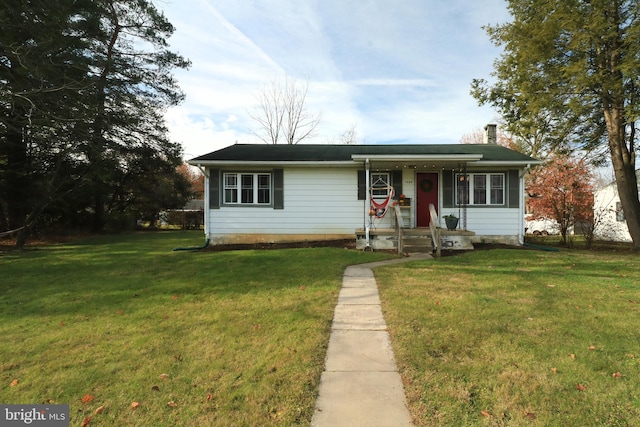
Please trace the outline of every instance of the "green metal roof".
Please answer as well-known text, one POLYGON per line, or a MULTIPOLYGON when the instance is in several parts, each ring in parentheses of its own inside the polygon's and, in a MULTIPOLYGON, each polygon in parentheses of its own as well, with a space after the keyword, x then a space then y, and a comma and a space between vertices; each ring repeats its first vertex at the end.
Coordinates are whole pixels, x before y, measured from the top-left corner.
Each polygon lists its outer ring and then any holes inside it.
POLYGON ((490 144, 381 144, 359 145, 305 144, 292 145, 255 144, 236 144, 192 159, 189 163, 226 162, 330 162, 353 161, 352 156, 374 156, 379 157, 392 156, 481 156, 482 162, 527 163, 537 164, 538 161, 524 154, 514 151, 502 146, 490 144))

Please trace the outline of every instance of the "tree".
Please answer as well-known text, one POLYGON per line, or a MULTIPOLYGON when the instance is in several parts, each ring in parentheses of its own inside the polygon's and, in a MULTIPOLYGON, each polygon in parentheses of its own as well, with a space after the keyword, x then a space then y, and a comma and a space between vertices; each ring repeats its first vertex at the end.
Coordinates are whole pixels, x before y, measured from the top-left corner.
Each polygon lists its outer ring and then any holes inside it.
POLYGON ((173 31, 171 24, 146 0, 62 0, 58 2, 8 0, 0 11, 0 81, 0 213, 0 225, 4 228, 23 228, 17 243, 22 245, 41 216, 45 216, 47 221, 67 222, 82 212, 93 211, 95 231, 101 230, 105 223, 105 215, 131 205, 114 202, 130 188, 143 188, 132 184, 132 180, 144 180, 159 173, 177 174, 174 169, 181 161, 181 147, 168 139, 163 117, 164 109, 181 101, 183 96, 171 74, 173 67, 188 67, 188 61, 168 50, 166 39, 173 31), (149 168, 139 167, 144 162, 149 168))
POLYGON ((290 144, 296 144, 303 140, 313 138, 321 119, 321 114, 315 114, 307 111, 306 100, 309 82, 300 83, 286 76, 282 81, 273 80, 270 84, 263 86, 256 95, 257 105, 248 115, 256 122, 257 126, 253 133, 266 143, 273 144, 283 143, 290 144))
POLYGON ((585 160, 572 158, 560 155, 554 155, 549 161, 530 173, 526 185, 529 198, 527 202, 529 210, 535 218, 547 218, 555 220, 559 224, 563 242, 567 244, 567 233, 569 229, 577 224, 593 222, 593 175, 585 160))
POLYGON ((498 83, 491 85, 486 80, 473 80, 472 93, 480 102, 494 106, 510 125, 531 137, 537 135, 544 139, 549 152, 561 149, 568 151, 579 148, 594 152, 606 152, 613 167, 623 208, 628 215, 627 220, 635 249, 640 250, 640 202, 635 174, 636 126, 640 111, 640 92, 637 78, 640 73, 640 13, 636 0, 510 0, 507 5, 514 20, 505 24, 487 27, 488 33, 495 44, 504 47, 504 54, 496 61, 493 75, 498 83))
POLYGON ((63 0, 54 4, 43 0, 22 1, 13 0, 3 2, 0 14, 0 90, 0 225, 5 229, 22 228, 17 244, 22 244, 41 213, 51 204, 68 194, 70 183, 80 159, 74 153, 73 140, 77 135, 76 124, 86 111, 84 104, 84 91, 90 84, 87 77, 89 66, 86 53, 89 47, 87 40, 92 31, 91 18, 96 9, 91 1, 63 0))
POLYGON ((118 181, 111 178, 121 175, 128 175, 129 165, 151 152, 156 159, 164 159, 173 175, 180 158, 181 150, 179 145, 170 141, 162 116, 165 108, 180 103, 184 97, 170 71, 174 68, 186 68, 190 64, 184 58, 168 50, 167 39, 175 29, 158 10, 148 0, 100 0, 101 16, 99 31, 92 44, 95 55, 92 59, 94 66, 92 93, 93 102, 88 129, 89 136, 84 151, 90 167, 87 172, 91 182, 94 204, 94 231, 101 231, 105 224, 106 197, 118 187, 118 181))

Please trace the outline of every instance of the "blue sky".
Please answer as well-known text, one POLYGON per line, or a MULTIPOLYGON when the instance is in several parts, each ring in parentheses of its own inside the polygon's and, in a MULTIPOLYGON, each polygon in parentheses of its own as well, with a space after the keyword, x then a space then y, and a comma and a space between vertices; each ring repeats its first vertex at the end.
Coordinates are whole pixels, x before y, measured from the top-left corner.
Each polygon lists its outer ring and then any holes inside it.
POLYGON ((157 4, 177 30, 170 40, 171 48, 192 61, 192 68, 174 73, 187 97, 182 105, 170 109, 166 115, 172 138, 183 144, 186 158, 204 154, 235 143, 259 143, 250 130, 255 125, 248 113, 256 103, 255 95, 259 88, 273 80, 288 76, 300 81, 309 81, 307 108, 313 112, 321 112, 322 120, 317 137, 309 141, 316 143, 335 143, 345 131, 355 125, 360 143, 458 143, 463 136, 499 119, 489 107, 480 107, 469 94, 472 78, 489 78, 494 60, 501 54, 491 43, 481 26, 506 22, 509 18, 504 0, 264 0, 159 0, 157 4))

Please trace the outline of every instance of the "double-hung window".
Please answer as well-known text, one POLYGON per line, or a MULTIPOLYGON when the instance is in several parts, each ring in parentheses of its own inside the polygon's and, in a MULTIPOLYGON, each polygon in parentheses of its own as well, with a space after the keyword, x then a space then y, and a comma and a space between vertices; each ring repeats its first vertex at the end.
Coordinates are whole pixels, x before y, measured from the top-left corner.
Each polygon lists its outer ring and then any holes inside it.
POLYGON ((466 175, 462 174, 456 175, 456 203, 459 205, 504 205, 505 201, 505 175, 501 173, 471 173, 466 175))
POLYGON ((241 173, 224 173, 223 184, 224 195, 223 204, 250 205, 270 205, 272 202, 272 196, 271 173, 251 173, 243 172, 241 173))

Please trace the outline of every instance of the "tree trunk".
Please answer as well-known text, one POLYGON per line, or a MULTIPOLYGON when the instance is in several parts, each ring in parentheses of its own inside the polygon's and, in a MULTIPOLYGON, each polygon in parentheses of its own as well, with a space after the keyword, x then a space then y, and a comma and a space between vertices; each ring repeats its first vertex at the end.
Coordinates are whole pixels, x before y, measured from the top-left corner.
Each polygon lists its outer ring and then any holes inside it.
POLYGON ((632 238, 634 250, 640 250, 640 201, 638 195, 638 188, 635 170, 635 152, 633 140, 629 141, 629 146, 627 146, 626 133, 626 129, 622 112, 622 108, 605 109, 605 117, 608 133, 608 139, 612 164, 616 180, 618 192, 622 208, 631 238, 632 238))

